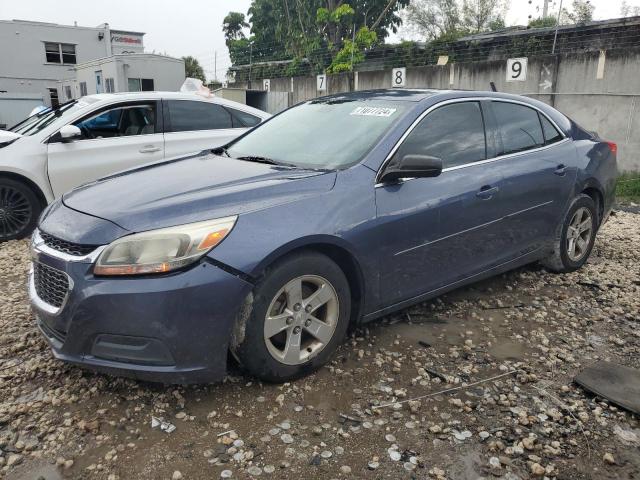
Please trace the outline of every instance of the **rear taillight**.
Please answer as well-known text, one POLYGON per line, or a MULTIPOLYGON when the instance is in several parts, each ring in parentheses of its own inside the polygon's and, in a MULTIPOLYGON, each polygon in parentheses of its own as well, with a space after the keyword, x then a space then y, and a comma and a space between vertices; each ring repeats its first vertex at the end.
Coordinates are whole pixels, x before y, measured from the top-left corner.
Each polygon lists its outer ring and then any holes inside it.
POLYGON ((617 155, 618 148, 616 143, 607 141, 605 143, 608 145, 611 151, 614 155, 617 155))

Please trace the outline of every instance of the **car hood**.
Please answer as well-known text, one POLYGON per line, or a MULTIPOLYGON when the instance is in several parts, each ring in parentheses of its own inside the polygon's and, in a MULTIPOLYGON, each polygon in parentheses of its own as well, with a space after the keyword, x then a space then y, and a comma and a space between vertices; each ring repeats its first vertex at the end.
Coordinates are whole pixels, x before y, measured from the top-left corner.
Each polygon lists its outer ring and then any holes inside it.
POLYGON ((22 135, 17 133, 12 132, 3 130, 0 130, 0 144, 7 144, 12 142, 21 137, 22 137, 22 135))
POLYGON ((330 172, 294 169, 240 160, 209 154, 198 155, 144 167, 108 177, 75 189, 63 196, 63 203, 74 210, 110 221, 131 232, 143 231, 233 215, 259 210, 299 200, 303 197, 319 194, 333 188, 336 172, 330 172))

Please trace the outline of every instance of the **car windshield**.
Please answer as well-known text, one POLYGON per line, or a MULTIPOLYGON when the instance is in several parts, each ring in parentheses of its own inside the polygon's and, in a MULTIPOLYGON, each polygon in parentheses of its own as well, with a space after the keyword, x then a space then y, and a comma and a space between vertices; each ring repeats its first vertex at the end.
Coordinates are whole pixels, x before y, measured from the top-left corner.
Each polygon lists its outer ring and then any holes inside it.
POLYGON ((371 101, 336 99, 310 101, 290 109, 275 117, 234 143, 226 151, 232 157, 277 163, 303 168, 330 169, 342 169, 358 163, 375 145, 382 136, 402 115, 407 108, 406 102, 395 101, 371 101))
POLYGON ((93 102, 86 98, 76 101, 72 101, 64 104, 55 109, 49 108, 27 118, 8 130, 26 136, 30 136, 38 133, 58 119, 71 116, 74 113, 85 108, 93 102))

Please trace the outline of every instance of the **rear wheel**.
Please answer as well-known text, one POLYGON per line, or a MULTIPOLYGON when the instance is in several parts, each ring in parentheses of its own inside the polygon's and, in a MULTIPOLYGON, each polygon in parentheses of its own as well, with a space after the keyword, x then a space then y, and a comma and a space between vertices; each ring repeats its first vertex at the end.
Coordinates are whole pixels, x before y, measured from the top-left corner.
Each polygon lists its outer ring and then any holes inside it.
POLYGON ((558 229, 554 245, 554 253, 542 261, 543 265, 551 271, 562 273, 574 271, 582 267, 587 260, 592 250, 599 224, 599 220, 596 205, 592 198, 584 193, 575 198, 568 210, 562 223, 558 229))
POLYGON ((0 178, 0 241, 5 241, 23 238, 29 235, 34 229, 36 225, 38 217, 42 209, 40 202, 34 192, 26 184, 7 178, 0 178))
POLYGON ((249 372, 263 380, 274 382, 282 382, 297 378, 312 372, 327 362, 344 337, 349 323, 350 308, 350 291, 347 279, 341 269, 329 258, 320 254, 309 252, 290 257, 273 266, 254 290, 254 300, 251 314, 247 322, 243 338, 238 346, 233 347, 233 352, 240 362, 249 372))

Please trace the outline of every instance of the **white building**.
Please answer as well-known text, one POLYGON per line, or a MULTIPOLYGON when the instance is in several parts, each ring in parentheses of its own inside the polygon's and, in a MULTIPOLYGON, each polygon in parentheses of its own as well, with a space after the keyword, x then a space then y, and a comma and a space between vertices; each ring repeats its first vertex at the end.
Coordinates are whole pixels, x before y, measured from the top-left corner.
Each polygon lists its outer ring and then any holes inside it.
POLYGON ((65 102, 88 94, 102 93, 146 91, 178 91, 185 78, 185 68, 183 60, 166 56, 141 53, 118 54, 79 64, 75 68, 75 77, 61 81, 61 99, 65 102))
POLYGON ((144 33, 111 29, 107 23, 94 27, 69 26, 51 23, 17 20, 0 20, 0 124, 10 125, 24 118, 34 106, 40 104, 53 105, 82 95, 81 84, 86 85, 86 93, 106 92, 108 87, 116 91, 128 91, 132 88, 147 89, 151 80, 155 89, 178 90, 184 79, 184 65, 181 60, 150 54, 144 54, 144 33), (177 79, 180 70, 183 78, 177 79))

